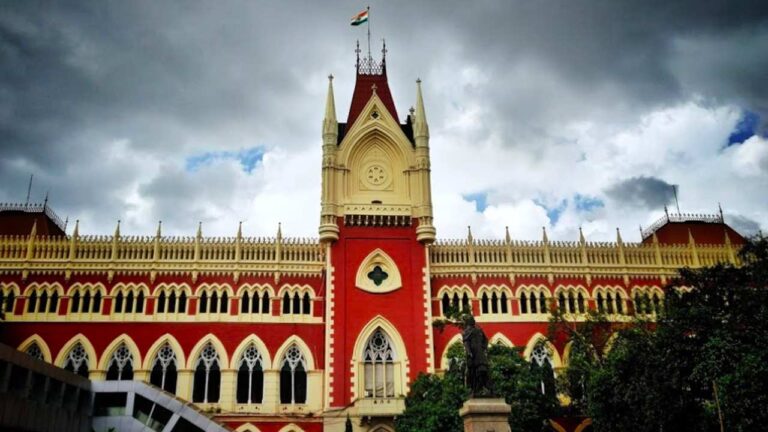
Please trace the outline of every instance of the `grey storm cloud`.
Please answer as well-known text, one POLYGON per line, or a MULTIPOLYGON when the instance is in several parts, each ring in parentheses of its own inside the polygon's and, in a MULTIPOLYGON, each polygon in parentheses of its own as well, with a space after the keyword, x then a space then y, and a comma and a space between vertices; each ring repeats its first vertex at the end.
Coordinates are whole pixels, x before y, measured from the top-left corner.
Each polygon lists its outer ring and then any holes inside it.
MULTIPOLYGON (((362 7, 360 2, 293 2, 227 1, 6 2, 0 10, 0 201, 23 200, 29 173, 37 174, 36 196, 50 188, 53 202, 66 213, 88 212, 116 216, 132 209, 123 192, 136 182, 151 201, 166 196, 142 168, 141 160, 182 163, 185 157, 213 150, 235 150, 259 146, 302 150, 318 145, 326 75, 334 72, 339 118, 344 119, 353 87, 354 39, 364 37, 364 30, 349 27, 348 18, 362 7), (102 164, 116 141, 124 142, 125 152, 138 158, 128 165, 115 160, 102 164)), ((486 109, 481 130, 494 132, 508 146, 526 146, 535 139, 539 148, 567 138, 558 137, 552 126, 586 120, 623 126, 653 109, 700 97, 718 104, 734 104, 768 119, 768 90, 763 76, 768 67, 768 2, 760 1, 677 1, 615 2, 593 1, 482 1, 469 6, 465 1, 413 2, 402 0, 372 5, 371 19, 376 55, 383 36, 387 38, 390 83, 401 115, 413 101, 415 77, 424 77, 429 116, 437 126, 447 121, 446 109, 475 101, 486 109), (457 89, 463 65, 477 69, 485 79, 457 89)), ((216 192, 204 187, 200 201, 214 197, 216 192)))
POLYGON ((741 215, 735 214, 733 215, 729 214, 725 216, 726 222, 735 230, 743 235, 747 236, 751 236, 757 234, 760 230, 760 224, 756 221, 748 217, 741 215))
POLYGON ((652 177, 639 176, 627 179, 614 184, 605 191, 608 196, 615 201, 621 204, 650 209, 657 209, 671 202, 674 198, 674 186, 658 178, 652 177))

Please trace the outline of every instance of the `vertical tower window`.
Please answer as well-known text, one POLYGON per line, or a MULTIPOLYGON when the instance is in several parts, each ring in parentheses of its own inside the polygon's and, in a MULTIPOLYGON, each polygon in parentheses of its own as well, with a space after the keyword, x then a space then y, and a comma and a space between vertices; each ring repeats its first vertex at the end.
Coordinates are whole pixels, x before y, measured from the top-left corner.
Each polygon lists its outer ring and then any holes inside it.
POLYGON ((374 398, 386 398, 394 396, 394 351, 388 338, 381 329, 377 329, 370 338, 364 352, 364 360, 365 397, 374 398))
POLYGON ((106 376, 106 380, 133 380, 133 357, 128 348, 123 343, 114 351, 110 360, 109 363, 106 376))
POLYGON ((177 370, 177 361, 175 353, 169 344, 166 341, 157 352, 150 375, 150 383, 170 393, 176 394, 177 370))
POLYGON ((194 374, 193 387, 193 402, 206 403, 214 403, 218 402, 220 394, 220 383, 221 377, 218 353, 209 341, 202 350, 198 359, 194 374))
POLYGON ((89 371, 88 368, 88 356, 82 344, 79 342, 68 352, 64 365, 64 369, 77 374, 86 378, 88 378, 89 371))

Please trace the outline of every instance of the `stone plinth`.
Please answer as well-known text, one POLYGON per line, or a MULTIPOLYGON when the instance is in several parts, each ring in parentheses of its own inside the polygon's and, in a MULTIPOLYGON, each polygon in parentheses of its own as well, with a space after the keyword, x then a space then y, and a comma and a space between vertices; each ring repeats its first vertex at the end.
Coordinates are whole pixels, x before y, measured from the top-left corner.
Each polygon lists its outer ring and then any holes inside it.
POLYGON ((463 418, 465 432, 509 432, 511 431, 508 421, 508 417, 511 411, 511 406, 505 402, 503 398, 473 398, 464 403, 458 414, 463 418))

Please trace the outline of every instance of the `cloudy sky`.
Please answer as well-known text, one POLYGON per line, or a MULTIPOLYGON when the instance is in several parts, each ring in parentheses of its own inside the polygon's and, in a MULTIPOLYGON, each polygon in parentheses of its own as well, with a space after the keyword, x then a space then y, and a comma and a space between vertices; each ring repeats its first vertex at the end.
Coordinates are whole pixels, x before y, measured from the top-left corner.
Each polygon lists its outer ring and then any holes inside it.
MULTIPOLYGON (((476 237, 501 238, 507 225, 514 238, 538 239, 544 225, 552 239, 575 240, 581 225, 589 240, 613 239, 619 226, 626 241, 639 241, 638 225, 646 226, 662 215, 665 203, 674 209, 673 185, 678 185, 681 211, 715 213, 721 202, 728 223, 746 234, 768 229, 768 9, 765 1, 462 1, 370 1, 374 54, 385 37, 390 85, 401 116, 415 102, 415 78, 421 77, 430 129, 435 220, 440 238, 464 237, 470 224, 476 237)), ((315 236, 319 218, 321 127, 328 73, 333 73, 339 119, 345 119, 354 86, 354 40, 365 38, 365 27, 350 27, 349 18, 368 4, 360 1, 148 1, 4 2, 0 10, 0 202, 24 202, 30 172, 35 174, 31 200, 41 202, 47 190, 56 213, 81 221, 81 233, 111 233, 120 218, 124 234, 152 234, 161 219, 165 234, 192 235, 199 220, 205 235, 233 235, 240 220, 247 236, 273 235, 280 220, 286 236, 315 236)))

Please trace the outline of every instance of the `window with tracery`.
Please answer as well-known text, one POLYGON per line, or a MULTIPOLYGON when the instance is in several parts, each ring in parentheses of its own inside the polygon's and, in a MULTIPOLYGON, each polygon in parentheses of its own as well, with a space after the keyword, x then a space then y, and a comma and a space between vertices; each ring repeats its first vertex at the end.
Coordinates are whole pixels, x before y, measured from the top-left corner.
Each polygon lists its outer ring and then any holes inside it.
POLYGON ((31 357, 35 358, 39 360, 44 360, 44 356, 42 351, 38 344, 33 342, 33 343, 29 345, 25 351, 25 353, 31 357))
POLYGON ((168 342, 165 342, 156 353, 152 368, 150 375, 150 383, 170 393, 176 394, 177 372, 177 359, 174 351, 168 342))
POLYGON ((88 366, 88 362, 89 360, 88 355, 83 345, 79 341, 69 352, 65 360, 64 369, 82 376, 88 378, 89 371, 88 366))
POLYGON ((307 365, 304 356, 296 345, 292 345, 286 352, 283 359, 280 372, 280 400, 282 404, 302 404, 306 403, 307 387, 307 365))
POLYGON ((282 315, 311 315, 311 298, 308 292, 302 295, 298 292, 293 292, 292 296, 289 292, 285 292, 282 299, 282 315))
POLYGON ((548 313, 547 298, 546 294, 543 292, 529 291, 531 292, 521 292, 519 300, 521 314, 543 314, 548 313))
POLYGON ((161 291, 157 298, 157 313, 186 313, 187 305, 187 295, 183 291, 177 296, 176 292, 171 291, 167 294, 165 291, 161 291))
POLYGON ((27 313, 56 313, 58 309, 59 299, 59 293, 52 289, 50 295, 47 289, 35 289, 28 295, 27 302, 27 313))
POLYGON ((125 344, 121 343, 118 347, 112 354, 107 369, 106 380, 133 380, 133 356, 125 344))
POLYGON ((206 403, 215 403, 219 401, 221 376, 219 354, 209 341, 202 350, 197 361, 193 383, 193 402, 206 403))
POLYGON ((555 378, 551 353, 548 347, 543 343, 538 343, 531 352, 531 362, 532 366, 540 375, 540 384, 542 394, 554 394, 555 390, 555 378))
POLYGON ((250 344, 244 351, 240 359, 237 378, 237 403, 246 404, 258 404, 262 402, 263 396, 263 360, 260 352, 254 344, 250 344))
POLYGON ((389 339, 381 329, 377 329, 371 336, 367 344, 363 355, 364 369, 365 397, 372 398, 381 398, 394 397, 395 382, 394 367, 395 353, 389 339))
POLYGON ((116 313, 144 313, 145 296, 142 290, 138 289, 136 294, 132 288, 124 291, 122 290, 115 295, 114 302, 114 309, 116 313))

